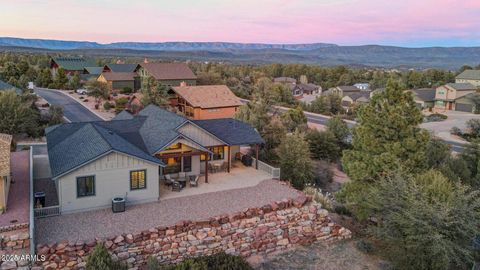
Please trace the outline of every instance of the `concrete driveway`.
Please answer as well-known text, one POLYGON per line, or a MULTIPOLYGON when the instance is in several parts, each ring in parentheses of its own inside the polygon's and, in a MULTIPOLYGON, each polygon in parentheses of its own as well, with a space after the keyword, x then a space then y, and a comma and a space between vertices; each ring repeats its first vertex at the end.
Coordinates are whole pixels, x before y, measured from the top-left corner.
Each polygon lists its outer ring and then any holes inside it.
POLYGON ((58 91, 41 88, 35 88, 34 92, 38 95, 45 99, 50 105, 56 105, 64 107, 64 116, 71 122, 77 122, 100 121, 104 120, 95 114, 72 98, 58 91))

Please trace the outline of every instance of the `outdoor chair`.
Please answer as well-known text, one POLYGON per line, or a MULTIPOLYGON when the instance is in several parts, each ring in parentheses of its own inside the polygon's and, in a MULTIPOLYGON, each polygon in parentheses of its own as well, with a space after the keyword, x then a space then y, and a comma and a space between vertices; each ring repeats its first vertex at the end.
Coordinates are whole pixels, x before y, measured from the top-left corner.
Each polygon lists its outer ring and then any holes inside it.
POLYGON ((173 180, 172 180, 170 175, 165 175, 164 178, 165 181, 164 182, 166 186, 171 186, 173 182, 173 180))
POLYGON ((208 165, 208 171, 213 173, 214 172, 214 168, 210 162, 208 165))
POLYGON ((227 172, 228 170, 228 162, 223 162, 221 168, 222 171, 227 172))
POLYGON ((181 184, 179 182, 175 181, 173 181, 172 184, 172 191, 175 191, 180 192, 182 188, 181 184))
POLYGON ((198 175, 193 175, 189 177, 189 181, 190 187, 198 187, 198 183, 199 177, 198 175))
POLYGON ((178 173, 178 177, 177 181, 180 182, 180 183, 182 187, 182 188, 186 186, 187 179, 186 177, 186 173, 184 172, 180 172, 178 173))

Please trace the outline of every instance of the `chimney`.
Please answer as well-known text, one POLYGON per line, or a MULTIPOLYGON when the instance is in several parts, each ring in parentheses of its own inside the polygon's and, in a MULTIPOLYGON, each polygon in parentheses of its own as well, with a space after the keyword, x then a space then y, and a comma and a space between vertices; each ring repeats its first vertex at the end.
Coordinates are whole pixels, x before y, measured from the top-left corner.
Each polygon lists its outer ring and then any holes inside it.
POLYGON ((188 84, 184 81, 183 80, 180 84, 180 87, 186 87, 187 85, 188 84))
POLYGON ((144 60, 144 63, 149 63, 148 59, 146 57, 144 60))

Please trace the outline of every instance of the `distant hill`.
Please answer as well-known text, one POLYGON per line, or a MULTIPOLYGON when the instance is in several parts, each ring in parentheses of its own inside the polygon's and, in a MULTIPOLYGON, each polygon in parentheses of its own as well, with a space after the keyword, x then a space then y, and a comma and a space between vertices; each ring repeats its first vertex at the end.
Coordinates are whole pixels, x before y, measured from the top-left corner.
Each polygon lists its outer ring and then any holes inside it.
POLYGON ((96 42, 80 41, 70 41, 39 39, 29 39, 6 37, 0 37, 0 45, 9 46, 15 46, 37 48, 60 50, 66 50, 92 48, 113 49, 155 50, 189 51, 196 50, 215 50, 238 49, 274 49, 297 50, 309 50, 327 47, 333 47, 338 45, 332 44, 321 43, 305 44, 272 44, 250 43, 211 42, 158 42, 154 43, 142 42, 120 42, 105 44, 100 44, 96 42))
POLYGON ((84 55, 94 57, 142 57, 156 58, 169 61, 177 60, 208 61, 218 61, 236 63, 263 64, 268 63, 289 63, 314 64, 327 66, 344 65, 355 67, 378 67, 407 69, 412 68, 420 69, 431 68, 438 68, 456 70, 465 64, 475 66, 480 64, 480 47, 441 47, 409 48, 390 46, 371 45, 355 46, 340 46, 333 44, 318 43, 310 44, 252 44, 217 42, 181 42, 147 43, 124 42, 108 44, 100 44, 93 42, 6 38, 0 38, 0 51, 43 52, 54 54, 84 55))

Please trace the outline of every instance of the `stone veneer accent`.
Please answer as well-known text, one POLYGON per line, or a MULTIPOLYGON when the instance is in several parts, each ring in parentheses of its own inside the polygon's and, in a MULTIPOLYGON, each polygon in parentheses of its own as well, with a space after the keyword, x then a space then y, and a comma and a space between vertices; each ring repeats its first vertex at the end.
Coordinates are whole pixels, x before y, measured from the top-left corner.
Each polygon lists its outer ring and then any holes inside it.
MULTIPOLYGON (((8 230, 0 231, 0 256, 7 255, 11 255, 15 254, 17 255, 26 254, 30 254, 29 246, 30 248, 30 238, 28 224, 19 224, 15 226, 9 226, 8 230)), ((28 269, 28 261, 23 260, 18 262, 12 261, 0 262, 0 269, 4 270, 9 269, 21 269, 23 268, 28 269)))
POLYGON ((141 233, 120 235, 104 239, 97 239, 87 242, 79 241, 74 243, 65 241, 53 244, 37 245, 37 255, 46 255, 46 261, 39 265, 38 269, 83 269, 86 264, 86 258, 97 242, 103 243, 115 259, 127 263, 130 268, 137 268, 145 264, 149 256, 156 256, 161 263, 173 263, 181 261, 188 257, 207 255, 223 251, 230 254, 240 255, 246 257, 252 255, 282 250, 298 245, 303 245, 319 240, 338 240, 352 237, 350 231, 332 222, 328 216, 328 211, 321 208, 320 204, 312 203, 310 197, 302 197, 295 200, 284 200, 275 202, 259 208, 249 208, 235 214, 218 216, 209 219, 197 221, 182 221, 173 226, 152 228, 141 233))

